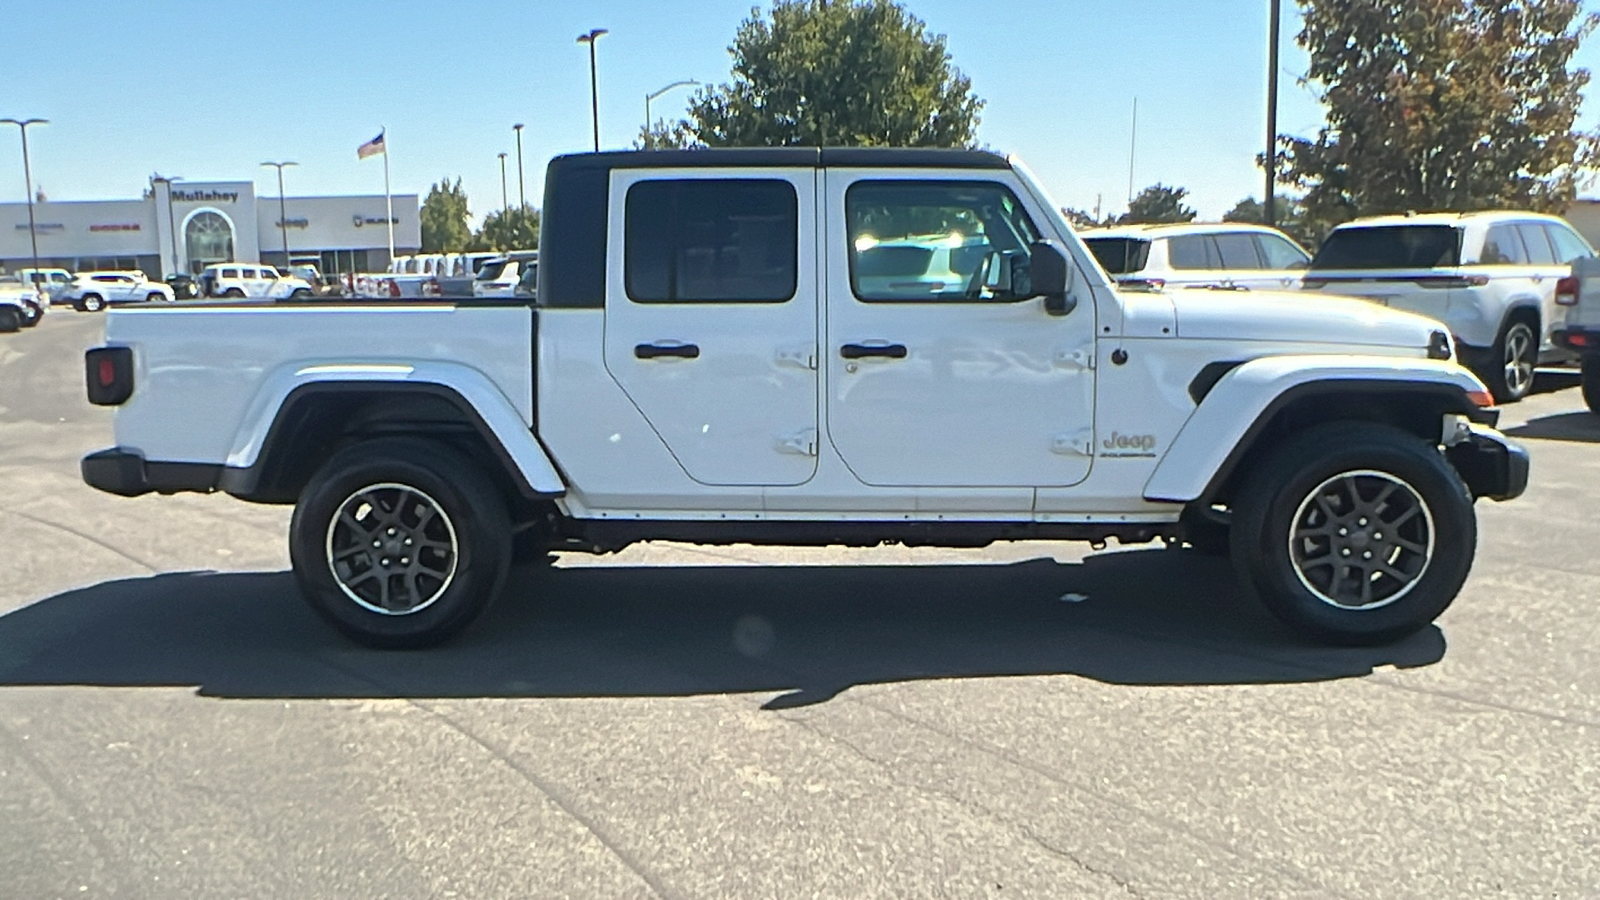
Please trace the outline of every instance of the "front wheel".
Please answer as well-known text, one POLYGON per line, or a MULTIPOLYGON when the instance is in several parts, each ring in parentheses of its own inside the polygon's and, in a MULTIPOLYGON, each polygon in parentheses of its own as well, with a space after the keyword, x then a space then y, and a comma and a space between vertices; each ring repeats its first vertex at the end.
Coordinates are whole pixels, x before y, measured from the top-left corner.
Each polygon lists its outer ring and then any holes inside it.
POLYGON ((79 302, 79 308, 87 312, 97 312, 103 310, 105 306, 105 302, 103 298, 96 294, 85 294, 79 302))
POLYGON ((1241 580, 1275 616, 1305 636, 1325 643, 1365 645, 1389 643, 1428 625, 1451 604, 1466 579, 1475 554, 1476 526, 1471 496, 1460 477, 1436 447, 1410 433, 1385 425, 1346 421, 1313 428, 1282 445, 1242 486, 1232 522, 1232 554, 1241 580))
POLYGON ((378 648, 417 648, 441 643, 464 629, 489 606, 503 585, 511 561, 510 524, 504 501, 474 465, 446 447, 418 441, 378 439, 345 449, 329 460, 302 492, 291 521, 290 552, 293 568, 305 598, 317 613, 353 640, 378 648))
POLYGON ((0 332, 17 332, 22 326, 22 314, 18 307, 8 306, 0 306, 0 332))
POLYGON ((21 315, 21 327, 26 328, 30 328, 36 326, 42 318, 43 314, 42 308, 31 303, 25 303, 21 315))
POLYGON ((1583 358, 1581 364, 1581 388, 1583 397, 1588 408, 1593 413, 1600 414, 1600 355, 1592 354, 1586 354, 1583 358))

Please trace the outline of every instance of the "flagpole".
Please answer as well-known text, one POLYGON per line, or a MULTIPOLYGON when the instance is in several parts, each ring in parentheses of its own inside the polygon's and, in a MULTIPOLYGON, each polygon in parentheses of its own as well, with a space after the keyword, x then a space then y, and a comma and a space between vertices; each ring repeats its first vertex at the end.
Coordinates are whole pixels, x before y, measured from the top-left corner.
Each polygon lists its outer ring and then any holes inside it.
POLYGON ((390 182, 389 155, 385 127, 382 131, 384 150, 384 173, 388 234, 388 245, 390 262, 392 263, 395 257, 394 220, 390 182))

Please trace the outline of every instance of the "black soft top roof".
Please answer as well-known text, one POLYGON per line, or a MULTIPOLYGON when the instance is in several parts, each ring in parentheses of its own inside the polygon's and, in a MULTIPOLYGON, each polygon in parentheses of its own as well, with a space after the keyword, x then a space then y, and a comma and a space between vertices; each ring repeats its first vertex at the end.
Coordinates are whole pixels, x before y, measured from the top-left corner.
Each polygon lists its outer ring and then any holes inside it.
POLYGON ((749 148, 703 148, 680 150, 645 150, 571 154, 555 157, 549 164, 548 172, 553 175, 582 170, 608 170, 623 168, 776 167, 940 168, 1009 169, 1007 158, 991 151, 933 148, 777 147, 753 147, 749 148))

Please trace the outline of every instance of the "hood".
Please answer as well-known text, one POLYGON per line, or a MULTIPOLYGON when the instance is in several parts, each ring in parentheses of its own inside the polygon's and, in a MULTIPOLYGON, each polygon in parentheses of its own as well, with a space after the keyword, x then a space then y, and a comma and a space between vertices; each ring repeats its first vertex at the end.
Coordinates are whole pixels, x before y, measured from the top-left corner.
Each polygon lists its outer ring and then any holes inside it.
POLYGON ((1426 348, 1433 332, 1447 330, 1443 324, 1425 317, 1393 310, 1364 300, 1293 292, 1178 290, 1166 292, 1175 307, 1177 337, 1196 339, 1258 340, 1419 348, 1426 348))

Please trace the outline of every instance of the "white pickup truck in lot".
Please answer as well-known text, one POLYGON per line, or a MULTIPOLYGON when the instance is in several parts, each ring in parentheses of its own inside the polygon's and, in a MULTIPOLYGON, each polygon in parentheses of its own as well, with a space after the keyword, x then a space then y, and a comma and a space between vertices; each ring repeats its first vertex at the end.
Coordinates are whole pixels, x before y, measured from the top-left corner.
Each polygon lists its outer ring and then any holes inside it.
POLYGON ((1456 362, 1453 340, 1437 322, 1358 301, 1300 294, 1118 291, 1022 165, 986 151, 784 148, 582 154, 553 159, 546 182, 537 303, 487 299, 380 305, 215 304, 114 311, 86 361, 90 401, 115 407, 115 446, 83 459, 84 480, 116 495, 220 490, 250 502, 296 504, 289 536, 294 572, 310 605, 349 637, 378 646, 420 646, 446 639, 470 623, 500 591, 514 552, 606 551, 654 538, 705 543, 980 546, 997 540, 1183 541, 1232 556, 1245 587, 1303 636, 1345 644, 1389 641, 1432 622, 1458 594, 1476 553, 1475 499, 1518 497, 1528 481, 1527 453, 1493 429, 1497 413, 1483 383, 1456 362), (924 274, 899 280, 862 274, 903 270, 924 274), (920 253, 939 265, 908 265, 920 253))

